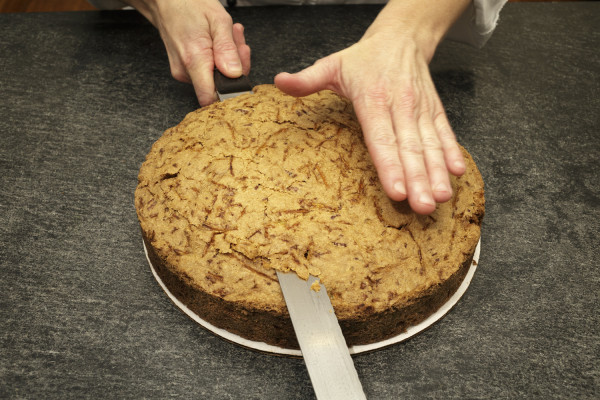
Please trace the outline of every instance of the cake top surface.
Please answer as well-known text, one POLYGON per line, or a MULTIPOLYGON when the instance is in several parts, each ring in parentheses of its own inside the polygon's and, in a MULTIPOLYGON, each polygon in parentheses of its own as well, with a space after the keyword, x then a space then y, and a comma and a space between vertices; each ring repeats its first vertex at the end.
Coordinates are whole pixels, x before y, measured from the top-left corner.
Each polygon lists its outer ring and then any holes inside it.
POLYGON ((405 202, 393 202, 384 193, 368 153, 350 102, 327 90, 301 99, 287 96, 271 85, 256 86, 253 94, 244 95, 191 112, 178 126, 168 130, 153 146, 141 168, 135 198, 142 230, 161 258, 201 289, 232 301, 242 300, 268 308, 283 302, 274 270, 293 271, 306 280, 310 274, 318 277, 327 289, 338 315, 361 308, 375 310, 410 299, 417 293, 449 278, 472 253, 478 241, 484 204, 482 179, 469 154, 463 148, 468 170, 461 178, 451 177, 454 195, 450 201, 439 205, 433 215, 421 216, 413 213, 405 202))

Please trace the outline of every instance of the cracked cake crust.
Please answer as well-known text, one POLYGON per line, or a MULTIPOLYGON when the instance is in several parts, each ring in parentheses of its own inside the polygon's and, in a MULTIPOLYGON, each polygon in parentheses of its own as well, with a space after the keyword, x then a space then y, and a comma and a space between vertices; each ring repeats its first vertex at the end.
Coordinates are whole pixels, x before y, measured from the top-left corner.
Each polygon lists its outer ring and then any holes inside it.
POLYGON ((256 86, 253 94, 244 95, 191 112, 179 125, 166 131, 152 147, 140 170, 135 202, 143 236, 153 265, 171 292, 199 316, 214 325, 249 339, 290 348, 298 347, 275 271, 295 271, 300 277, 317 276, 326 287, 348 345, 373 343, 396 335, 432 314, 455 292, 468 270, 479 238, 484 209, 483 181, 470 155, 463 149, 468 171, 461 177, 451 177, 454 197, 429 216, 416 215, 404 202, 393 202, 383 192, 363 141, 362 134, 350 102, 327 90, 304 98, 286 96, 271 85, 256 86))

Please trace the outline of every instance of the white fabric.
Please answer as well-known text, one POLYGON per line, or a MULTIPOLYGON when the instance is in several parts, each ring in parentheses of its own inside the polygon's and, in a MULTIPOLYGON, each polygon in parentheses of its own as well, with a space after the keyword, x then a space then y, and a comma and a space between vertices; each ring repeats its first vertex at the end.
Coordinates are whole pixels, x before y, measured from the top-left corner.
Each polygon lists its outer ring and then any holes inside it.
POLYGON ((446 38, 470 44, 479 48, 483 47, 491 36, 496 27, 502 7, 506 4, 508 0, 473 0, 464 13, 459 18, 447 33, 446 38))
MULTIPOLYGON (((466 43, 478 47, 482 47, 491 36, 497 24, 500 11, 508 0, 472 0, 467 9, 450 29, 446 36, 449 39, 466 43)), ((273 5, 277 4, 296 5, 339 4, 382 4, 387 2, 387 0, 236 0, 236 6, 265 5, 273 5)), ((94 6, 100 9, 121 9, 127 6, 120 0, 87 0, 94 6)), ((218 0, 226 7, 227 0, 218 0)))

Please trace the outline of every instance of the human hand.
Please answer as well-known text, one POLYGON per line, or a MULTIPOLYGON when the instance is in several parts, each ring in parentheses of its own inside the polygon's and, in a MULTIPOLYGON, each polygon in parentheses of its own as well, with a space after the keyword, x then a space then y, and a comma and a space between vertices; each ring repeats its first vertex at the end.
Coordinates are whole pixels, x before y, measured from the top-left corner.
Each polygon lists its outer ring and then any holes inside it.
POLYGON ((147 18, 159 31, 166 48, 173 77, 179 81, 193 84, 200 105, 204 106, 216 101, 213 73, 215 65, 225 75, 231 78, 235 78, 250 72, 250 47, 245 43, 244 28, 240 23, 233 24, 231 17, 218 0, 126 0, 127 3, 135 8, 147 18))
MULTIPOLYGON (((412 209, 419 214, 429 214, 435 210, 437 202, 445 202, 451 198, 452 192, 448 172, 458 176, 465 172, 465 163, 428 69, 428 64, 439 41, 445 32, 440 32, 440 22, 428 20, 431 14, 422 19, 403 8, 411 1, 406 1, 398 8, 399 1, 392 0, 357 44, 319 60, 314 65, 295 74, 281 73, 275 77, 275 83, 282 91, 295 96, 303 96, 325 89, 330 89, 351 100, 363 131, 365 142, 377 171, 384 190, 391 199, 399 201, 407 199, 412 209), (397 18, 398 15, 409 15, 409 18, 397 18), (435 22, 436 26, 427 30, 435 22), (426 26, 424 30, 417 27, 426 26)), ((456 17, 461 14, 458 8, 456 17)))

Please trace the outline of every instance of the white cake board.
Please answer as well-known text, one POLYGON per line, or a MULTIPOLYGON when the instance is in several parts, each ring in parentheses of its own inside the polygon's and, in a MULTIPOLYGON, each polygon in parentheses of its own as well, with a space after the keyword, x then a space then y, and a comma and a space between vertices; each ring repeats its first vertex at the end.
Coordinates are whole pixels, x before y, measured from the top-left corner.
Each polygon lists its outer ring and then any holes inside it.
MULTIPOLYGON (((366 345, 357 345, 349 347, 350 354, 358 354, 375 350, 404 341, 428 328, 447 314, 463 295, 466 291, 472 279, 478 264, 481 242, 479 242, 476 248, 471 265, 463 281, 455 293, 436 312, 420 323, 410 327, 404 332, 386 340, 366 345)), ((217 327, 202 319, 174 296, 165 285, 157 273, 149 257, 144 243, 144 250, 152 272, 155 278, 164 291, 175 304, 178 307, 191 318, 206 329, 227 340, 245 347, 264 352, 282 355, 301 357, 302 355, 301 351, 297 349, 292 349, 275 346, 262 342, 252 341, 217 327)))

